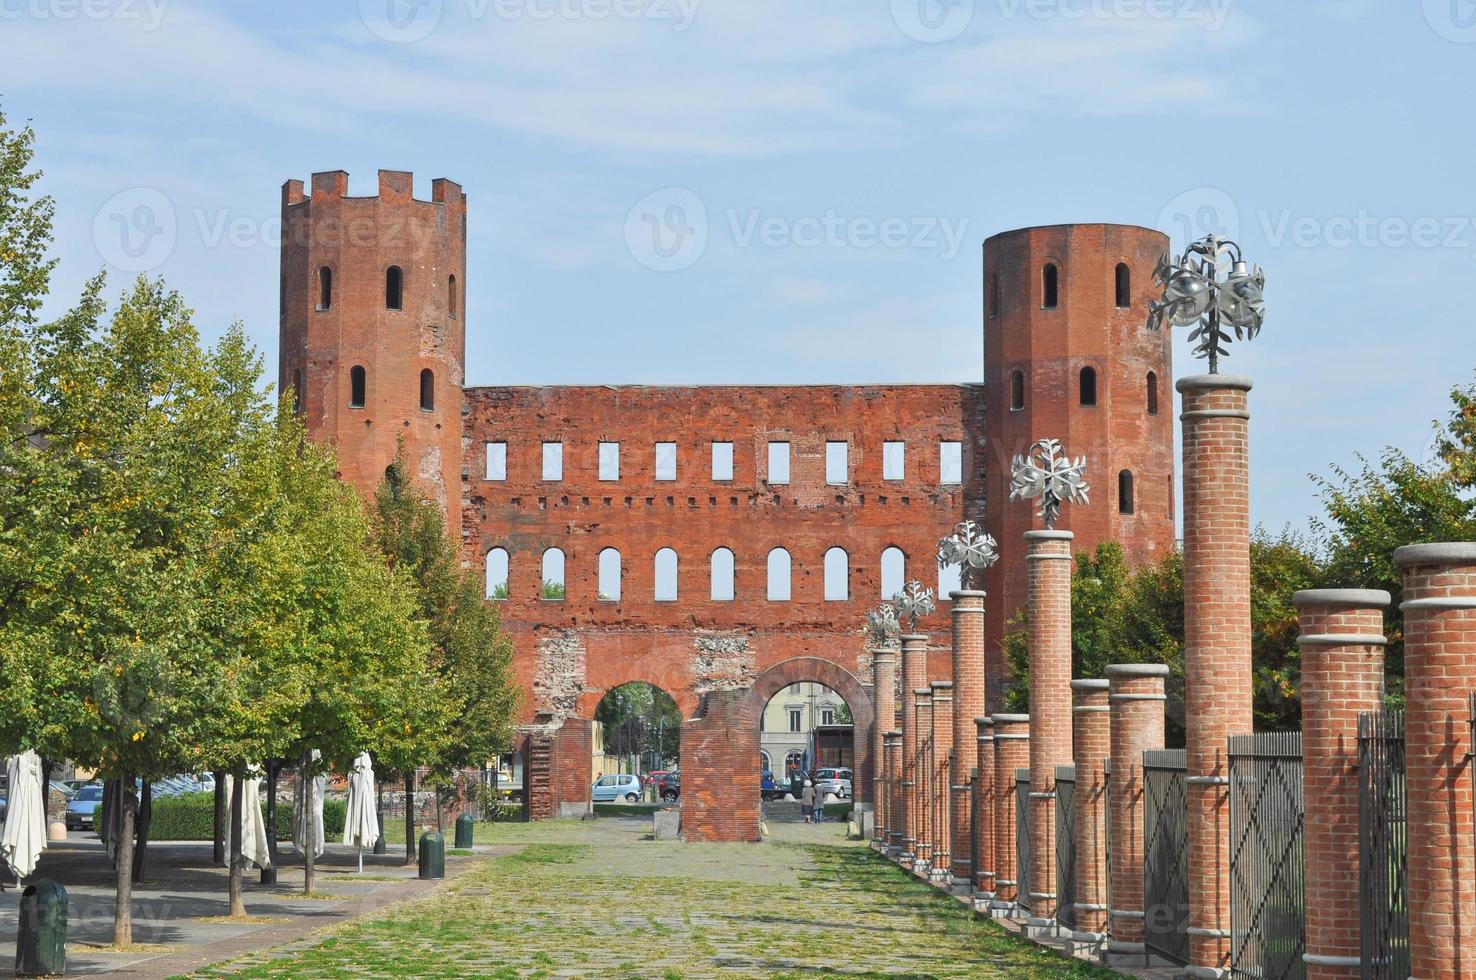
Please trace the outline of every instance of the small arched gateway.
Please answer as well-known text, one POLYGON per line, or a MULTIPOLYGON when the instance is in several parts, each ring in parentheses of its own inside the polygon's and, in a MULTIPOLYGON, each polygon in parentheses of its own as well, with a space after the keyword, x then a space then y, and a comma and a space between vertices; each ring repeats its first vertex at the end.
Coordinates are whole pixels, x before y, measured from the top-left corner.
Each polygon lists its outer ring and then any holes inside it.
POLYGON ((871 736, 874 714, 871 690, 843 666, 820 658, 802 657, 781 661, 762 672, 749 687, 706 694, 696 717, 684 723, 682 737, 682 837, 687 840, 748 842, 760 840, 760 775, 754 763, 760 752, 760 718, 770 699, 788 685, 814 681, 836 692, 852 710, 853 723, 854 788, 857 806, 870 806, 871 736))

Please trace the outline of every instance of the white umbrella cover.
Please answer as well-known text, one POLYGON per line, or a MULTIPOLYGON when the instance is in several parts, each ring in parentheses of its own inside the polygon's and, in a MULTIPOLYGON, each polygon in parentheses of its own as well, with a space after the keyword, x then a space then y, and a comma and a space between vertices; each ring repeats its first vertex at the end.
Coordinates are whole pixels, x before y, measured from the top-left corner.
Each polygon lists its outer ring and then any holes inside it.
MULTIPOLYGON (((241 854, 244 863, 265 869, 270 866, 270 855, 266 830, 261 808, 258 772, 252 768, 242 786, 242 831, 241 854)), ((235 788, 234 777, 227 775, 225 784, 226 826, 225 838, 226 854, 230 854, 231 842, 233 795, 235 788)))
POLYGON ((375 806, 375 793, 374 774, 370 755, 365 752, 356 757, 348 782, 347 810, 342 844, 371 849, 378 839, 380 833, 375 806))
POLYGON ((34 872, 40 854, 46 845, 46 806, 42 788, 41 761, 34 750, 29 750, 10 758, 7 765, 8 785, 7 808, 3 830, 0 834, 0 856, 20 880, 34 872))
MULTIPOLYGON (((324 853, 325 845, 323 821, 323 802, 326 789, 326 776, 320 775, 307 779, 300 769, 294 784, 294 807, 292 840, 294 849, 305 854, 310 846, 314 859, 324 853)), ((313 750, 311 756, 313 763, 319 762, 321 756, 319 750, 313 750)))

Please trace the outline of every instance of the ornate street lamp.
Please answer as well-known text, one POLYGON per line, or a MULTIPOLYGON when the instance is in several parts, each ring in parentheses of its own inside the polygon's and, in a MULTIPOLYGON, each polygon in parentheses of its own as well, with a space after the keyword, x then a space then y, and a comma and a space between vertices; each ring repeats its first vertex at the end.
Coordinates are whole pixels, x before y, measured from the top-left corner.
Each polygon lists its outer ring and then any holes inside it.
POLYGON ((952 534, 941 539, 938 545, 937 560, 940 567, 960 566, 960 586, 964 591, 974 588, 974 576, 997 563, 999 559, 997 543, 993 537, 985 532, 972 520, 966 520, 956 526, 952 534))
POLYGON ((879 648, 891 648, 896 646, 901 631, 895 606, 889 602, 883 602, 866 615, 866 627, 873 646, 879 648))
POLYGON ((1049 531, 1059 519, 1062 503, 1069 502, 1087 505, 1089 487, 1084 478, 1086 463, 1084 455, 1073 460, 1066 456, 1059 440, 1047 438, 1036 442, 1025 455, 1016 455, 1012 462, 1011 499, 1041 499, 1040 515, 1049 531))
POLYGON ((1265 276, 1259 266, 1249 267, 1235 242, 1212 235, 1189 245, 1182 256, 1176 259, 1164 254, 1155 272, 1155 281, 1162 289, 1162 298, 1150 301, 1148 327, 1157 332, 1165 320, 1172 326, 1195 326, 1188 339, 1195 344, 1195 355, 1208 358, 1209 374, 1218 374, 1218 357, 1229 353, 1226 347, 1231 339, 1224 326, 1232 327, 1238 340, 1254 339, 1261 329, 1265 311, 1264 296, 1265 276), (1223 279, 1218 278, 1222 264, 1228 264, 1229 272, 1223 279))
POLYGON ((916 633, 918 619, 931 614, 936 608, 934 591, 915 580, 907 583, 902 590, 895 595, 892 601, 898 621, 908 620, 910 633, 916 633))

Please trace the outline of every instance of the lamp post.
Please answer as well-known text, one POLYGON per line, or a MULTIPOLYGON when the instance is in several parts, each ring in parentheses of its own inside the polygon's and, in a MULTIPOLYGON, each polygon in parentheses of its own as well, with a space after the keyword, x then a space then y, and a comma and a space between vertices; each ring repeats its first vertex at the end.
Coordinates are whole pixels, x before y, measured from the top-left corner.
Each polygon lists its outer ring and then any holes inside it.
POLYGON ((1223 327, 1232 327, 1238 340, 1254 339, 1260 331, 1264 318, 1264 274, 1258 265, 1252 269, 1243 258, 1239 246, 1233 241, 1211 235, 1188 246, 1182 256, 1174 259, 1165 254, 1155 271, 1155 281, 1163 290, 1161 298, 1150 301, 1148 327, 1156 332, 1165 321, 1174 326, 1195 326, 1188 339, 1195 344, 1195 355, 1208 359, 1209 374, 1218 374, 1218 356, 1229 354, 1225 347, 1231 339, 1223 327), (1230 271, 1221 279, 1219 270, 1226 262, 1230 271))

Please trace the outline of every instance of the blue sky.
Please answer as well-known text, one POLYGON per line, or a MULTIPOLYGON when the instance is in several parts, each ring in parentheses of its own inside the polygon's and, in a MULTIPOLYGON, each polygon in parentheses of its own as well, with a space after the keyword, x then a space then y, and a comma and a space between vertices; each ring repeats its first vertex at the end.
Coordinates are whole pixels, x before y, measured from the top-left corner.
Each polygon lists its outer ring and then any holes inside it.
MULTIPOLYGON (((1451 385, 1471 380, 1476 363, 1468 298, 1476 267, 1476 202, 1469 100, 1476 78, 1476 4, 1471 0, 948 0, 353 0, 236 4, 175 0, 0 0, 0 92, 12 121, 33 120, 46 190, 58 199, 56 310, 90 273, 108 266, 115 291, 139 268, 164 276, 190 300, 208 337, 238 318, 275 365, 279 184, 317 170, 348 169, 353 193, 373 193, 377 167, 414 170, 420 197, 436 175, 459 180, 469 194, 468 381, 474 383, 967 381, 981 377, 979 242, 994 232, 1031 224, 1103 220, 1161 227, 1179 244, 1213 226, 1235 236, 1268 273, 1268 325, 1257 342, 1237 345, 1224 369, 1253 375, 1253 514, 1258 523, 1301 526, 1320 509, 1307 475, 1390 443, 1420 456, 1451 385)), ((1175 373, 1199 373, 1181 336, 1175 373)))

